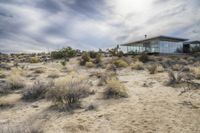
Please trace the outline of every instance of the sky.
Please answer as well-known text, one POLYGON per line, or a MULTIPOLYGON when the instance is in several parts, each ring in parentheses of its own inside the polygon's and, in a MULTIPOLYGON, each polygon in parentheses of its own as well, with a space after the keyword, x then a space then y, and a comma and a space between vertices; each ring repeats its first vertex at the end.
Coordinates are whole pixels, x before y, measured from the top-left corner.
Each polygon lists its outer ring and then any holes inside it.
POLYGON ((64 47, 71 46, 72 48, 84 50, 94 50, 110 48, 120 44, 136 40, 143 39, 145 34, 151 37, 159 35, 163 35, 186 38, 194 40, 200 40, 200 0, 0 0, 0 52, 8 53, 25 52, 40 52, 44 51, 47 52, 60 49, 64 47))

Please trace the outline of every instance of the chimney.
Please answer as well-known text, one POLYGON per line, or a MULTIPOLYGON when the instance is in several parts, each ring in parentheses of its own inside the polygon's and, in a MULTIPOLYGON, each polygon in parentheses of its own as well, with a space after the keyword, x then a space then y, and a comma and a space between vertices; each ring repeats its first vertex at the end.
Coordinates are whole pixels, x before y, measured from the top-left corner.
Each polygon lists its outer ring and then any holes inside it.
POLYGON ((146 40, 147 36, 145 33, 145 38, 146 40))

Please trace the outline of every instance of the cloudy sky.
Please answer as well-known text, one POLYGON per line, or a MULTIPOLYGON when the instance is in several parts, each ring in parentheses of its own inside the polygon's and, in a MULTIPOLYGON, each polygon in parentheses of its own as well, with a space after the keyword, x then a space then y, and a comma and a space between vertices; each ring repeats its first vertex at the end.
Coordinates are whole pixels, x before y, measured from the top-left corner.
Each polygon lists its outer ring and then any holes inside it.
POLYGON ((99 48, 105 49, 121 43, 128 42, 134 40, 143 39, 145 34, 149 36, 164 35, 190 38, 191 39, 200 40, 200 0, 0 0, 0 52, 30 52, 49 51, 69 46, 84 50, 95 50, 99 48))

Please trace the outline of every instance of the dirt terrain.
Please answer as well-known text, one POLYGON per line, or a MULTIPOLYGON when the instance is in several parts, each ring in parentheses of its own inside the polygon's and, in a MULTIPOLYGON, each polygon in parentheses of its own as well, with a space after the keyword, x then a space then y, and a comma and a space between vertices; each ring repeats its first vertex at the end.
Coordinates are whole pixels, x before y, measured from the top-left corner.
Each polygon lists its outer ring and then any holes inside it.
MULTIPOLYGON (((83 80, 88 80, 91 88, 95 93, 81 100, 81 108, 70 111, 58 111, 51 108, 52 102, 45 99, 37 100, 39 101, 29 102, 21 100, 23 89, 13 91, 13 92, 7 95, 0 96, 0 102, 10 103, 14 106, 2 109, 0 107, 0 132, 4 133, 9 130, 14 130, 21 127, 36 127, 41 128, 43 132, 48 133, 95 133, 174 133, 200 133, 200 90, 198 89, 181 94, 182 89, 184 88, 167 86, 165 85, 168 78, 168 73, 164 71, 160 73, 151 74, 146 70, 133 70, 129 67, 117 69, 116 73, 119 80, 128 90, 128 98, 112 99, 105 99, 102 97, 105 86, 98 86, 99 79, 92 74, 94 73, 101 72, 105 72, 105 68, 88 68, 79 65, 77 58, 72 58, 67 64, 65 68, 55 61, 47 63, 38 63, 34 64, 24 63, 27 67, 24 71, 26 76, 25 80, 26 86, 32 85, 35 80, 41 80, 47 82, 53 79, 47 76, 56 73, 58 77, 63 77, 67 75, 77 75, 80 77, 84 77, 83 80), (33 73, 38 68, 39 68, 45 71, 41 73, 33 73), (86 109, 90 105, 94 105, 96 109, 90 110, 86 109)), ((5 79, 1 79, 1 85, 3 84, 5 79)), ((10 70, 5 73, 9 75, 10 70)), ((199 83, 199 79, 195 81, 199 83)))

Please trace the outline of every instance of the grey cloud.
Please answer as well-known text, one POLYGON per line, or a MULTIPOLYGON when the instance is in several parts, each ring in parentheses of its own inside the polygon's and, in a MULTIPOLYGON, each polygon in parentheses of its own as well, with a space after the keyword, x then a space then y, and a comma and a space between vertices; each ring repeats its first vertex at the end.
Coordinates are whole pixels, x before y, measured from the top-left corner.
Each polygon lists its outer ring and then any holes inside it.
POLYGON ((145 33, 151 36, 162 34, 176 36, 181 36, 197 40, 199 38, 200 30, 198 30, 200 25, 200 10, 199 8, 200 4, 199 0, 179 0, 175 1, 171 0, 151 0, 150 10, 139 13, 133 11, 121 15, 118 10, 112 10, 117 6, 121 6, 116 4, 118 0, 56 0, 0 0, 0 52, 16 52, 25 51, 29 52, 36 51, 45 51, 57 49, 68 46, 81 49, 94 49, 111 47, 117 44, 143 38, 145 33))
MULTIPOLYGON (((60 11, 62 11, 62 9, 60 5, 56 2, 56 0, 47 0, 49 1, 45 0, 40 0, 36 2, 35 6, 42 9, 47 10, 47 11, 52 13, 56 13, 60 11)), ((57 0, 58 1, 60 0, 57 0)))

